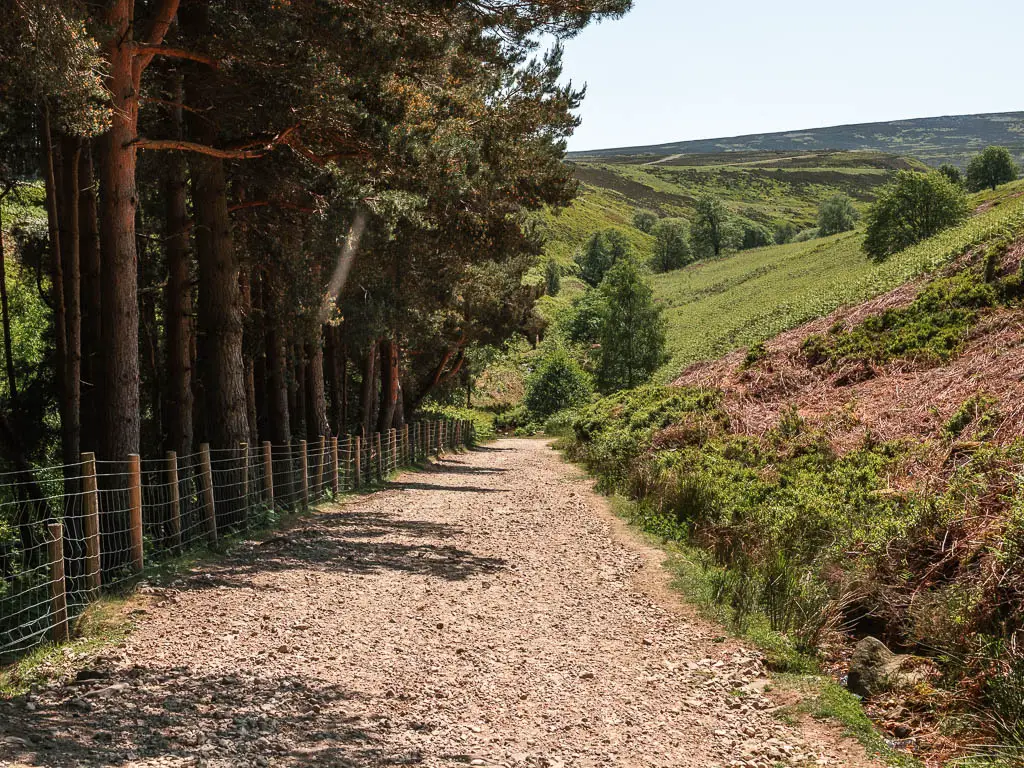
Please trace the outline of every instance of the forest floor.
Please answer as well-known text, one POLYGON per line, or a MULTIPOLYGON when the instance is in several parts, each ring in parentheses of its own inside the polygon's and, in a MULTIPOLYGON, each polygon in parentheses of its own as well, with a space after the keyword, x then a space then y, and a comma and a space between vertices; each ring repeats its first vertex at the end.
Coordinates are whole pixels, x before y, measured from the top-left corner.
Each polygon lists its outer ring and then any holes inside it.
POLYGON ((724 637, 721 629, 695 615, 669 587, 661 550, 641 542, 592 490, 592 482, 540 440, 503 440, 399 476, 386 489, 313 512, 262 541, 248 541, 165 586, 145 588, 132 603, 136 626, 124 640, 83 663, 73 677, 0 703, 0 767, 29 766, 565 766, 775 767, 809 765, 872 766, 860 746, 829 724, 780 716, 793 696, 769 684, 757 651, 724 637))

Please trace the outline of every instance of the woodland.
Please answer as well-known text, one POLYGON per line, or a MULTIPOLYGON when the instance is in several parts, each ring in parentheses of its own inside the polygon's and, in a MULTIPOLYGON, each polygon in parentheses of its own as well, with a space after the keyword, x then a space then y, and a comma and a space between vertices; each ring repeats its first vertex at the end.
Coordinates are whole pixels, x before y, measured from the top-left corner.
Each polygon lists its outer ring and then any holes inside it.
POLYGON ((185 0, 15 0, 0 20, 0 184, 5 216, 30 213, 1 223, 5 261, 26 301, 3 294, 4 365, 0 455, 13 473, 41 464, 75 465, 84 450, 113 462, 132 454, 191 453, 201 441, 216 447, 384 430, 404 424, 429 398, 461 384, 474 348, 531 330, 538 287, 525 278, 541 249, 535 212, 566 206, 577 187, 562 158, 583 92, 560 81, 559 43, 594 20, 622 15, 629 0, 299 0, 288 2, 185 0), (28 323, 39 354, 29 355, 18 328, 28 323), (34 301, 39 310, 30 318, 11 316, 34 301))

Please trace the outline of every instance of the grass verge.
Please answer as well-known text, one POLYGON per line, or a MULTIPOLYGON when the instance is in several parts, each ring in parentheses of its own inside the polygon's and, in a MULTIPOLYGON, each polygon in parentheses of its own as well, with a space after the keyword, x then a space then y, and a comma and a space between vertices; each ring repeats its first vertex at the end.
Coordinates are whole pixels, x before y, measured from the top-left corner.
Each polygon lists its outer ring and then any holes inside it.
MULTIPOLYGON (((723 626, 734 636, 742 639, 762 651, 777 684, 800 695, 800 701, 779 711, 780 718, 794 722, 803 715, 840 724, 846 734, 856 739, 868 752, 896 768, 920 768, 923 764, 915 758, 892 747, 867 716, 858 697, 850 693, 834 680, 821 673, 817 660, 796 650, 786 637, 769 629, 767 618, 762 614, 755 615, 741 630, 731 625, 729 609, 719 600, 716 569, 707 553, 693 546, 655 536, 645 532, 636 524, 637 503, 620 495, 614 495, 610 500, 614 513, 628 522, 632 530, 663 549, 667 556, 664 566, 672 576, 671 586, 688 602, 697 607, 702 616, 723 626)), ((984 768, 996 768, 995 764, 985 764, 984 768)), ((971 768, 983 768, 982 764, 975 763, 971 768)))

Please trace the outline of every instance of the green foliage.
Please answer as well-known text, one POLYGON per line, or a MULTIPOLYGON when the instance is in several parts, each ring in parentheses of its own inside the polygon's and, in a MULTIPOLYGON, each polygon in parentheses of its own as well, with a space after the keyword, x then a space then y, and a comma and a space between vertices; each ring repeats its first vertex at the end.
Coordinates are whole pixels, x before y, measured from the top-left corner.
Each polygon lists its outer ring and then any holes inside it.
POLYGON ((546 294, 550 296, 557 296, 561 289, 561 268, 556 261, 552 259, 548 259, 545 264, 545 272, 544 277, 546 294))
POLYGON ((428 403, 422 407, 421 412, 425 418, 436 419, 468 420, 473 423, 476 435, 477 441, 488 441, 494 439, 496 417, 494 413, 479 409, 433 403, 428 403))
POLYGON ((654 434, 691 414, 706 418, 716 430, 727 423, 727 417, 720 407, 721 394, 716 391, 669 387, 646 386, 633 390, 624 390, 608 396, 581 410, 574 426, 575 441, 572 450, 573 455, 595 473, 606 490, 625 488, 633 464, 648 448, 654 434))
POLYGON ((763 341, 750 346, 744 358, 744 367, 748 368, 754 366, 758 362, 766 357, 768 353, 763 341))
POLYGON ((690 245, 690 234, 688 222, 684 219, 671 218, 658 221, 653 228, 652 233, 655 238, 654 254, 651 261, 653 269, 658 272, 666 272, 681 268, 692 261, 690 245))
POLYGON ((775 242, 773 233, 765 226, 756 222, 744 220, 738 223, 740 234, 740 239, 738 247, 742 250, 746 250, 763 247, 771 245, 775 242))
POLYGON ((779 245, 782 245, 792 241, 796 236, 799 230, 795 224, 787 221, 776 226, 774 234, 774 242, 779 245))
POLYGON ((1024 658, 1018 649, 1002 646, 993 655, 997 671, 986 679, 983 693, 987 715, 994 726, 999 739, 998 757, 1007 761, 1007 765, 1020 763, 1024 758, 1024 658))
POLYGON ((971 424, 976 425, 976 431, 978 439, 985 439, 991 436, 991 431, 999 422, 1000 416, 997 406, 998 401, 993 398, 982 393, 978 393, 970 398, 952 415, 943 428, 943 434, 950 439, 958 439, 971 424))
POLYGON ((591 286, 599 285, 609 270, 619 261, 625 259, 634 253, 629 241, 619 229, 607 229, 593 234, 576 258, 580 271, 580 277, 591 286))
MULTIPOLYGON (((968 251, 1005 238, 1008 233, 1024 233, 1024 198, 1013 197, 1024 185, 1020 182, 999 188, 1001 204, 976 215, 958 227, 949 229, 880 263, 868 258, 861 249, 862 235, 857 232, 751 251, 652 277, 656 300, 665 307, 669 361, 658 374, 661 381, 673 379, 686 365, 700 360, 717 358, 735 349, 751 346, 812 319, 829 314, 840 306, 858 303, 946 265, 968 251)), ((1004 280, 999 289, 1007 293, 1012 287, 1004 280)))
POLYGON ((602 324, 606 313, 605 300, 604 296, 598 289, 588 289, 577 297, 567 309, 559 318, 557 326, 567 341, 573 344, 591 345, 597 343, 600 337, 602 324))
POLYGON ((738 232, 731 213, 718 198, 708 195, 702 195, 696 202, 691 234, 692 251, 700 258, 719 257, 725 250, 735 249, 741 236, 738 232))
POLYGON ((863 249, 869 256, 880 260, 933 236, 939 232, 963 222, 968 217, 969 207, 964 191, 939 172, 924 174, 909 172, 900 172, 893 183, 885 187, 870 208, 867 217, 868 225, 863 249))
POLYGON ((594 389, 589 376, 568 354, 563 347, 553 346, 539 361, 535 369, 527 379, 524 404, 532 416, 542 419, 565 409, 580 405, 588 401, 594 389))
POLYGON ((818 219, 818 236, 827 236, 841 233, 854 229, 859 218, 859 214, 854 207, 853 202, 848 196, 839 193, 829 198, 820 205, 818 219))
POLYGON ((952 183, 958 186, 964 186, 965 182, 963 174, 959 168, 951 164, 946 163, 940 166, 937 170, 952 183))
POLYGON ((972 159, 967 168, 967 186, 970 191, 975 192, 987 189, 995 190, 998 186, 1013 181, 1018 177, 1020 170, 1007 148, 999 146, 989 146, 981 153, 972 159))
POLYGON ((606 302, 599 335, 601 345, 597 366, 597 377, 601 391, 606 393, 618 389, 635 387, 647 380, 665 360, 665 325, 661 307, 654 302, 652 291, 639 264, 633 259, 625 259, 616 263, 608 272, 598 289, 606 302))
POLYGON ((813 335, 804 340, 803 351, 812 364, 833 363, 861 360, 882 363, 895 359, 908 359, 936 363, 950 359, 961 347, 978 315, 978 310, 996 305, 998 299, 997 290, 968 271, 932 282, 910 306, 871 316, 852 329, 826 335, 813 335))
POLYGON ((647 234, 651 234, 659 219, 658 215, 654 212, 649 210, 639 210, 634 214, 633 221, 634 226, 639 230, 647 234))

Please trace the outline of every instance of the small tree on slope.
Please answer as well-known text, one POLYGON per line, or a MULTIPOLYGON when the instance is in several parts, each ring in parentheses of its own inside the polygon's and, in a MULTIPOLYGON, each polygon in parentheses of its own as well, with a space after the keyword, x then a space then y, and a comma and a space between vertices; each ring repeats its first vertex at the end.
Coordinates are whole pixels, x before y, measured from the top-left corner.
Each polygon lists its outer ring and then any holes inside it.
POLYGON ((819 208, 818 224, 819 235, 823 237, 848 231, 854 229, 859 218, 859 214, 854 207, 850 198, 841 193, 837 193, 822 203, 819 208))
POLYGON ((1019 173, 1019 169, 1007 148, 998 146, 989 146, 983 152, 972 159, 968 166, 967 173, 967 186, 970 191, 975 192, 988 188, 994 190, 1000 185, 1015 180, 1019 173))
POLYGON ((632 247, 627 237, 617 229, 610 228, 605 230, 597 232, 592 235, 576 258, 577 263, 580 268, 580 277, 591 286, 598 286, 607 272, 616 262, 632 254, 632 247))
POLYGON ((695 217, 693 221, 691 238, 693 251, 698 258, 719 257, 723 251, 737 247, 737 232, 730 212, 721 201, 711 195, 704 195, 698 199, 695 208, 695 217))
POLYGON ((926 174, 909 171, 900 171, 893 182, 885 186, 869 210, 866 218, 868 223, 864 251, 874 259, 881 260, 965 220, 970 212, 965 192, 937 171, 926 174))
POLYGON ((598 387, 606 393, 621 389, 630 389, 644 383, 665 360, 665 322, 662 316, 662 308, 654 302, 652 290, 646 281, 640 265, 633 259, 623 259, 610 270, 599 288, 606 302, 600 330, 600 349, 597 366, 598 387))
POLYGON ((685 219, 671 218, 659 221, 653 228, 652 233, 655 238, 655 244, 652 265, 657 272, 665 272, 681 268, 692 261, 689 240, 689 226, 685 219))

